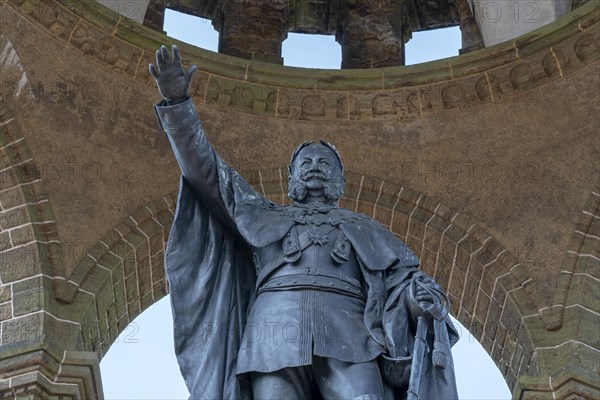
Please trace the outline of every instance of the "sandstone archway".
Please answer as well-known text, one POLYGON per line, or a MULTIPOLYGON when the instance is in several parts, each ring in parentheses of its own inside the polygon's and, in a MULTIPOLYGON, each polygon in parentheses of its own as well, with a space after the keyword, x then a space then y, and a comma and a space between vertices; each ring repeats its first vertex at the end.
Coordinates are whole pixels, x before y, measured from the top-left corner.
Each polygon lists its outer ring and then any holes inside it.
MULTIPOLYGON (((341 204, 376 218, 409 244, 421 258, 423 269, 432 275, 448 290, 452 303, 452 311, 458 318, 484 346, 501 370, 511 388, 515 388, 517 376, 538 374, 537 364, 532 360, 534 348, 525 318, 531 318, 537 311, 526 289, 528 277, 524 275, 514 257, 485 231, 459 214, 409 188, 349 172, 347 176, 347 192, 341 204)), ((165 295, 167 290, 164 272, 164 254, 167 235, 173 218, 175 193, 153 201, 122 221, 102 238, 77 265, 68 283, 76 285, 78 289, 70 300, 74 304, 92 302, 90 307, 73 307, 86 312, 73 316, 83 327, 83 350, 97 352, 101 358, 121 332, 137 315, 165 295)), ((247 175, 257 179, 252 182, 265 195, 275 201, 280 201, 287 193, 285 170, 281 169, 248 171, 247 175)))
MULTIPOLYGON (((461 56, 416 66, 352 71, 306 71, 228 57, 181 44, 187 62, 201 64, 193 95, 213 144, 226 159, 277 201, 281 201, 283 171, 277 169, 300 140, 324 138, 337 144, 350 171, 346 206, 376 217, 417 250, 425 268, 448 287, 459 319, 477 336, 499 366, 516 398, 598 397, 599 378, 593 373, 600 345, 595 330, 598 319, 597 296, 586 288, 599 282, 597 136, 599 7, 590 1, 562 19, 512 41, 461 56), (524 260, 521 245, 531 252, 524 260)), ((157 45, 174 40, 88 2, 11 0, 0 2, 2 57, 15 53, 18 61, 2 79, 2 177, 0 195, 18 199, 1 201, 0 219, 10 232, 0 231, 0 250, 5 257, 14 253, 13 230, 32 251, 0 266, 1 355, 0 392, 98 393, 96 354, 102 354, 125 323, 167 292, 158 261, 172 213, 178 171, 148 105, 157 97, 146 67, 157 45), (50 164, 83 167, 76 180, 49 178, 50 164), (69 258, 65 249, 68 243, 82 244, 84 257, 69 258), (111 174, 89 176, 86 162, 111 174), (170 208, 152 202, 166 195, 170 208), (13 177, 13 172, 30 165, 27 173, 13 177)))

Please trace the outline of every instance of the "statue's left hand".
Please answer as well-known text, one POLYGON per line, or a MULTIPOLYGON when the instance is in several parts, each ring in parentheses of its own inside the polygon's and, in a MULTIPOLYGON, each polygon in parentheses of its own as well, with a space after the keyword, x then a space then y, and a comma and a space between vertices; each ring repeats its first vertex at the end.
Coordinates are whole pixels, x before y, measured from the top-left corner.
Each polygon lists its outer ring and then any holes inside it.
POLYGON ((445 313, 443 301, 441 301, 440 294, 444 297, 440 286, 430 277, 422 275, 418 281, 420 282, 413 282, 409 289, 408 295, 406 298, 407 305, 414 319, 420 316, 429 319, 433 318, 440 319, 445 313))
POLYGON ((406 300, 406 304, 413 318, 416 320, 417 317, 424 317, 429 320, 433 317, 428 311, 433 307, 434 303, 434 299, 432 295, 427 291, 423 288, 417 287, 414 291, 410 288, 406 300))
POLYGON ((434 298, 432 294, 422 287, 418 286, 415 292, 414 299, 417 303, 425 303, 430 304, 434 302, 434 298))
POLYGON ((153 76, 157 83, 158 88, 162 96, 166 99, 169 104, 177 104, 189 98, 189 90, 194 72, 198 68, 193 64, 186 72, 183 68, 179 51, 176 45, 172 45, 172 58, 167 47, 163 45, 156 53, 156 66, 150 63, 149 68, 150 74, 153 76))

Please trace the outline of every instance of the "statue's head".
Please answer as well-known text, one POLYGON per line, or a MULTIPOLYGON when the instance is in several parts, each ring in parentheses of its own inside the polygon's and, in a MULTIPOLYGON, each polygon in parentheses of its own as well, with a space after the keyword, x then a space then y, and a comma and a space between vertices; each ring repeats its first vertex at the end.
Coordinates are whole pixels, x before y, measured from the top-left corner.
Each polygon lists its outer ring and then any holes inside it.
POLYGON ((294 151, 289 166, 289 174, 288 196, 295 202, 302 203, 317 199, 326 203, 335 204, 342 197, 345 183, 343 165, 339 154, 333 145, 324 141, 307 141, 302 144, 294 151))

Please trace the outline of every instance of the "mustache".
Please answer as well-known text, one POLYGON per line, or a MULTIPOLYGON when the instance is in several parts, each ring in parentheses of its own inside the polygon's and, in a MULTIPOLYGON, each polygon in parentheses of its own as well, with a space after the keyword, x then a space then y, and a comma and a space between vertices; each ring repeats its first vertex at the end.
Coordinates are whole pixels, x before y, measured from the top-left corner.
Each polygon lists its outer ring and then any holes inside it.
MULTIPOLYGON (((308 193, 308 190, 304 181, 300 179, 291 177, 288 188, 288 194, 289 198, 295 201, 301 201, 305 199, 308 193)), ((339 181, 334 179, 329 179, 324 185, 324 194, 325 198, 331 201, 338 201, 343 195, 344 183, 343 179, 339 181)))
POLYGON ((301 179, 305 180, 309 179, 318 178, 316 179, 326 180, 328 179, 325 173, 321 171, 315 170, 311 171, 308 171, 302 174, 301 175, 301 179))

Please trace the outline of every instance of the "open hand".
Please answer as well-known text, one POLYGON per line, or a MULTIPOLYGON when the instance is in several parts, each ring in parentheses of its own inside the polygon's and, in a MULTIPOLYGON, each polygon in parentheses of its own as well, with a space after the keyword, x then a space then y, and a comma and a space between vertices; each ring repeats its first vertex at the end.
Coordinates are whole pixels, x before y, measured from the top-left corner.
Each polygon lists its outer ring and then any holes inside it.
POLYGON ((149 71, 156 81, 159 90, 162 96, 166 99, 169 104, 176 104, 189 98, 189 90, 194 72, 198 68, 193 64, 186 72, 181 63, 181 59, 177 45, 172 45, 172 58, 167 47, 163 45, 156 53, 156 68, 154 64, 149 64, 149 71))

